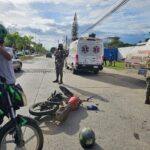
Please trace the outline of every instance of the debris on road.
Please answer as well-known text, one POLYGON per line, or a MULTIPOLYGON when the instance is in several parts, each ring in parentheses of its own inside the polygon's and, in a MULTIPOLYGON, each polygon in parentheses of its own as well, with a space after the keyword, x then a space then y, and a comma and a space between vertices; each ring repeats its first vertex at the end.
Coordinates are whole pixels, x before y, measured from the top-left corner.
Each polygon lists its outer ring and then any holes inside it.
POLYGON ((134 133, 134 137, 138 140, 140 140, 139 134, 138 133, 134 133))
MULTIPOLYGON (((66 100, 64 105, 59 108, 56 113, 56 120, 60 122, 63 122, 67 117, 72 110, 74 110, 78 109, 81 104, 83 104, 83 102, 93 102, 94 98, 93 100, 93 96, 86 98, 88 99, 82 100, 77 96, 74 95, 76 94, 74 94, 69 90, 65 87, 63 86, 59 86, 59 87, 65 96, 67 96, 66 100)), ((97 103, 95 107, 95 105, 87 106, 87 109, 90 110, 98 110, 98 109, 97 105, 98 107, 97 103)))
POLYGON ((94 105, 90 105, 92 106, 87 106, 87 109, 90 110, 98 110, 98 107, 94 105))

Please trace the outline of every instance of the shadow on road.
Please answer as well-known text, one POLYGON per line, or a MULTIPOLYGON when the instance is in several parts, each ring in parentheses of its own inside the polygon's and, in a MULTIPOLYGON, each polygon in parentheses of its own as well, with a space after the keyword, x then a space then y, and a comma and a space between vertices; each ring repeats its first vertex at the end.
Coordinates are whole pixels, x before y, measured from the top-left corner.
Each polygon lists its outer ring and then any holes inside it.
POLYGON ((56 119, 55 121, 54 117, 50 116, 46 116, 43 118, 37 120, 41 123, 41 126, 40 126, 42 130, 43 134, 49 135, 53 135, 58 134, 63 132, 69 135, 73 135, 77 133, 78 131, 79 133, 80 125, 80 121, 86 119, 84 118, 88 117, 87 111, 86 108, 82 107, 78 107, 80 108, 76 110, 71 112, 70 113, 67 118, 64 122, 58 125, 56 123, 56 119), (44 122, 44 126, 43 124, 44 122))
POLYGON ((109 100, 104 97, 93 93, 88 91, 86 91, 82 89, 75 87, 74 87, 64 84, 65 86, 70 88, 71 89, 75 90, 76 91, 84 96, 86 96, 88 99, 88 97, 92 97, 100 100, 104 102, 109 102, 109 100))
POLYGON ((98 75, 93 75, 93 73, 89 72, 80 72, 79 76, 80 75, 82 77, 86 78, 90 80, 94 80, 107 83, 114 85, 125 87, 133 89, 144 89, 146 88, 146 84, 144 80, 134 78, 134 77, 127 76, 113 73, 100 72, 98 75))
MULTIPOLYGON (((89 148, 91 149, 94 150, 105 150, 103 148, 96 143, 95 144, 92 148, 89 148)), ((88 147, 88 149, 83 149, 85 150, 89 150, 89 149, 88 147)))
POLYGON ((22 70, 20 71, 15 71, 15 73, 16 79, 23 75, 24 71, 22 70))

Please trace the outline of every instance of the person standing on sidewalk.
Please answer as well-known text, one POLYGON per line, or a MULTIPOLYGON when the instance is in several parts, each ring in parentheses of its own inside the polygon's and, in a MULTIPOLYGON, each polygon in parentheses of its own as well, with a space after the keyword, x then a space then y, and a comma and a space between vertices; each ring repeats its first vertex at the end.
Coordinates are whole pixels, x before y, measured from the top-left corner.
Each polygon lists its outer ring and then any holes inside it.
POLYGON ((104 65, 107 66, 107 60, 105 56, 103 57, 104 65))
POLYGON ((59 84, 63 84, 63 71, 65 56, 66 58, 65 52, 63 48, 63 44, 60 44, 59 43, 58 48, 55 53, 54 56, 55 54, 55 61, 56 75, 56 80, 52 81, 55 83, 59 82, 59 84), (59 79, 59 75, 60 77, 60 82, 59 79))
POLYGON ((6 83, 12 85, 14 85, 16 81, 16 79, 12 63, 13 53, 13 49, 8 47, 5 47, 4 44, 4 40, 2 39, 0 39, 0 76, 6 79, 6 83))

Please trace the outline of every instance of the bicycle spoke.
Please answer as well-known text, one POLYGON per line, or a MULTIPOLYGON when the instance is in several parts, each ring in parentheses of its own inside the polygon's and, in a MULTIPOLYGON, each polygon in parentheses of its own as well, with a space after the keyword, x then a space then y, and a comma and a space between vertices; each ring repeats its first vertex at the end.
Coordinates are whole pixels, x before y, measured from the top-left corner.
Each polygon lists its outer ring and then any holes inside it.
POLYGON ((22 147, 18 147, 15 142, 14 137, 14 136, 8 134, 6 134, 10 132, 10 131, 6 133, 5 139, 4 137, 3 141, 3 145, 2 148, 1 146, 2 150, 12 150, 10 149, 17 150, 30 150, 28 149, 34 145, 37 145, 38 144, 38 140, 37 133, 35 132, 30 132, 35 130, 32 130, 32 127, 26 126, 21 129, 23 134, 24 144, 26 144, 22 147))
POLYGON ((36 136, 35 135, 31 136, 28 140, 25 141, 25 145, 26 144, 36 136))
POLYGON ((35 111, 40 110, 42 109, 40 108, 38 109, 34 109, 35 111))

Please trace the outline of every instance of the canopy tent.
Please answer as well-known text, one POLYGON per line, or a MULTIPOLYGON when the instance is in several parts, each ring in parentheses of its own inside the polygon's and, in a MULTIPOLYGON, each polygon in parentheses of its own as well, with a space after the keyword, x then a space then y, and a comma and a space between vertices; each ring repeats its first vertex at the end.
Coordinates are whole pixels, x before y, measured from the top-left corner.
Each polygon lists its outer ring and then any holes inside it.
POLYGON ((147 58, 149 58, 150 56, 150 40, 149 40, 146 45, 140 46, 136 46, 127 54, 126 59, 125 61, 127 65, 133 66, 140 65, 138 66, 143 65, 146 63, 147 58))

